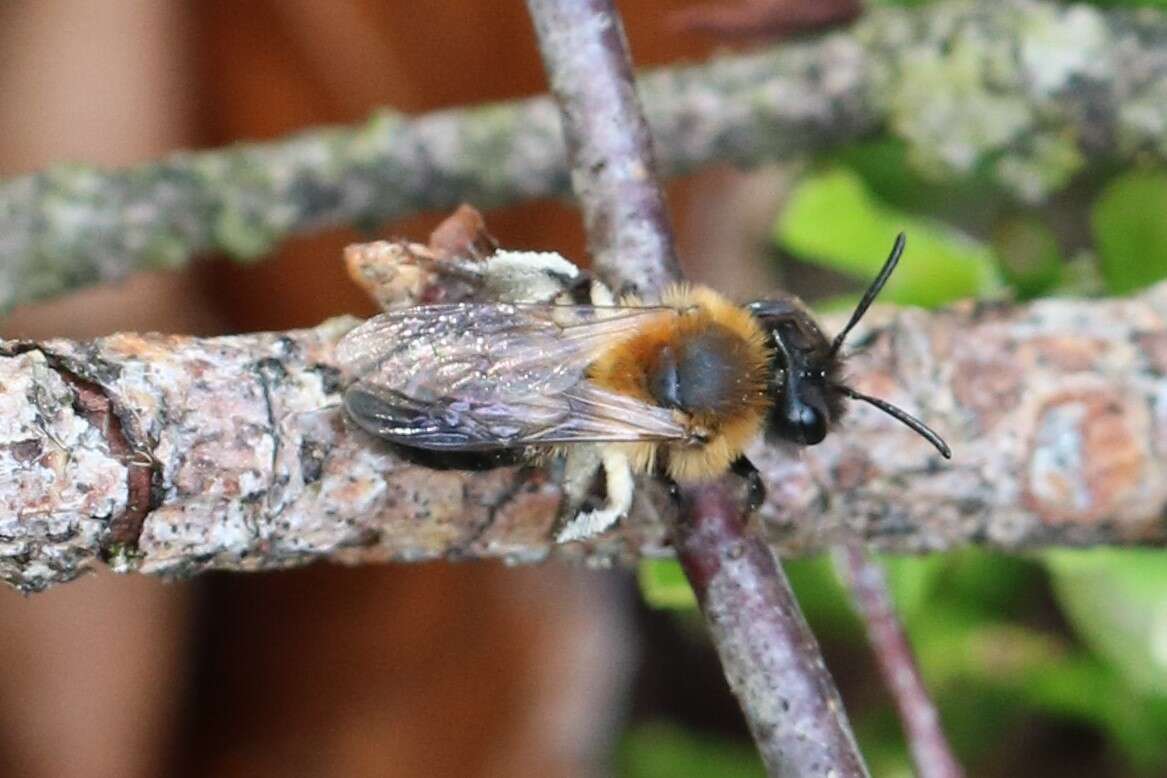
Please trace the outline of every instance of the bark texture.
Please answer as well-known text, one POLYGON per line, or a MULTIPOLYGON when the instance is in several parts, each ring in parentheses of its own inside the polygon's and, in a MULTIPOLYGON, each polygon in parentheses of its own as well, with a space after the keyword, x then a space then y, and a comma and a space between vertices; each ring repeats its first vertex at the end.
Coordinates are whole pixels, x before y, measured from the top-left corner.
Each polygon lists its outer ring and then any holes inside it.
MULTIPOLYGON (((654 135, 660 173, 671 176, 716 161, 745 165, 812 155, 887 129, 908 144, 910 165, 941 178, 980 170, 1018 197, 1039 202, 1094 160, 1167 159, 1167 16, 1146 9, 1133 13, 1031 0, 951 0, 919 9, 875 8, 847 31, 746 55, 720 57, 704 64, 648 71, 636 84, 654 135)), ((219 250, 240 258, 259 258, 289 236, 345 223, 369 228, 419 210, 448 209, 466 200, 484 208, 526 199, 566 194, 571 185, 556 106, 547 96, 412 117, 386 109, 359 126, 315 129, 280 141, 174 155, 154 163, 109 172, 83 165, 62 166, 0 183, 0 309, 148 268, 183 264, 194 254, 219 250)))
POLYGON ((527 0, 553 93, 560 110, 574 190, 583 212, 589 250, 593 255, 593 267, 618 294, 636 294, 656 300, 664 287, 680 280, 680 272, 663 192, 658 182, 652 137, 637 95, 626 38, 619 17, 608 0, 583 0, 565 3, 542 0, 527 0))
MULTIPOLYGON (((208 569, 259 569, 329 559, 347 562, 500 557, 515 563, 540 561, 549 554, 585 556, 595 564, 668 553, 666 522, 672 505, 656 483, 642 483, 633 514, 617 531, 591 543, 554 546, 549 533, 559 502, 558 469, 512 468, 474 474, 429 471, 406 465, 380 444, 347 424, 337 406, 343 379, 333 361, 334 344, 355 321, 341 318, 309 330, 203 339, 174 336, 122 334, 87 342, 2 343, 0 375, 0 578, 27 591, 69 580, 100 558, 125 571, 182 576, 208 569)), ((850 363, 854 384, 920 414, 952 443, 954 459, 945 464, 928 444, 873 409, 856 405, 838 429, 819 445, 792 454, 757 446, 750 454, 768 484, 769 498, 757 516, 769 540, 785 555, 817 552, 845 538, 862 536, 878 549, 900 552, 936 551, 977 543, 1014 551, 1050 545, 1167 544, 1167 284, 1126 300, 1047 300, 1023 306, 967 305, 938 313, 875 308, 852 341, 866 346, 850 363)))
POLYGON ((674 529, 676 553, 701 607, 729 685, 737 699, 769 776, 804 776, 808 778, 869 778, 869 773, 857 745, 840 696, 814 636, 806 622, 785 572, 758 532, 743 522, 742 500, 729 489, 729 478, 684 492, 683 509, 674 529))

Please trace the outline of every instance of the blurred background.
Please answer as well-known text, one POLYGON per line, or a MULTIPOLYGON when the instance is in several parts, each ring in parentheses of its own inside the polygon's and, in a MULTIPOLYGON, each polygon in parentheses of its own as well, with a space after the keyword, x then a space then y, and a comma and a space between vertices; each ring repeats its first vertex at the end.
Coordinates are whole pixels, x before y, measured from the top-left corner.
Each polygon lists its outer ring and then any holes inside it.
MULTIPOLYGON (((761 776, 762 772, 676 565, 660 561, 633 571, 590 571, 554 565, 519 570, 488 564, 313 568, 260 575, 212 576, 176 584, 101 573, 31 598, 0 590, 0 774, 27 776, 381 775, 402 776, 761 776)), ((117 167, 180 149, 275 137, 316 124, 358 122, 381 104, 416 112, 542 92, 544 79, 523 4, 459 0, 418 4, 395 0, 102 0, 43 0, 0 4, 0 171, 7 177, 71 159, 117 167)), ((1075 185, 1041 208, 1022 207, 980 180, 928 181, 911 172, 899 143, 882 137, 813 161, 743 173, 716 166, 668 186, 687 275, 741 295, 783 284, 828 310, 846 304, 878 268, 896 230, 912 234, 912 256, 889 285, 886 300, 932 306, 967 296, 1029 298, 1042 295, 1126 293, 1167 275, 1167 175, 1155 169, 1109 170, 1075 185)), ((972 551, 920 559, 887 559, 896 596, 954 746, 972 776, 1167 775, 1167 569, 1159 552, 1057 552, 1010 558, 972 551)), ((160 330, 204 335, 312 325, 336 313, 370 314, 370 304, 343 274, 339 250, 369 234, 336 232, 292 242, 275 259, 245 267, 215 259, 181 272, 155 273, 19 310, 0 322, 3 337, 92 336, 119 330, 160 330)), ((846 700, 875 776, 912 775, 900 730, 861 633, 828 560, 792 562, 791 575, 846 700)), ((742 41, 685 29, 675 15, 692 2, 620 2, 636 63, 648 65, 701 57, 742 41)), ((585 256, 579 218, 567 204, 545 202, 487 212, 488 225, 504 246, 555 249, 576 259, 585 256)), ((378 234, 424 238, 441 213, 383 226, 378 234)))

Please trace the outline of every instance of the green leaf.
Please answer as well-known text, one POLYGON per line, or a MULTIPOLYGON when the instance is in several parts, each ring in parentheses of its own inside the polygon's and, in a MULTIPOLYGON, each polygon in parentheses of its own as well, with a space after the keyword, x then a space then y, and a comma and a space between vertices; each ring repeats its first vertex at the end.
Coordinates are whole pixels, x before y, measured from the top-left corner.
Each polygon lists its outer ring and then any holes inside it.
POLYGON ((1136 171, 1123 174, 1111 181, 1099 196, 1092 209, 1091 224, 1095 245, 1099 255, 1100 270, 1108 291, 1114 294, 1128 293, 1167 277, 1167 200, 1167 174, 1155 171, 1136 171))
POLYGON ((618 768, 617 774, 623 778, 705 778, 710 775, 725 778, 763 778, 765 771, 752 746, 728 740, 699 735, 666 723, 653 723, 634 727, 625 734, 617 755, 618 768))
POLYGON ((1112 665, 1092 656, 1074 655, 1055 659, 1036 668, 1027 676, 1020 692, 1031 704, 1045 711, 1094 725, 1105 732, 1125 754, 1139 774, 1158 775, 1167 753, 1167 742, 1161 735, 1167 728, 1167 698, 1134 692, 1112 665))
POLYGON ((874 196, 890 205, 907 211, 930 214, 942 219, 948 216, 967 215, 970 211, 979 212, 999 204, 999 190, 988 176, 973 174, 958 178, 948 177, 942 182, 918 174, 909 157, 908 146, 902 139, 889 135, 883 136, 849 145, 833 153, 832 158, 857 173, 874 196))
POLYGON ((642 560, 637 569, 637 577, 642 596, 650 606, 658 609, 693 610, 697 608, 696 599, 680 565, 677 561, 665 559, 642 560))
POLYGON ((906 623, 912 620, 923 612, 926 619, 927 604, 935 586, 941 578, 949 560, 943 555, 937 554, 923 557, 880 555, 879 560, 885 569, 890 589, 900 618, 906 623))
POLYGON ((775 228, 775 237, 783 247, 808 261, 855 276, 866 282, 880 269, 898 231, 906 231, 908 242, 904 257, 881 296, 885 301, 934 307, 959 299, 990 294, 1000 285, 991 249, 938 222, 920 218, 892 208, 875 198, 865 187, 860 177, 850 170, 834 168, 808 176, 797 185, 775 228))
POLYGON ((859 706, 849 712, 854 733, 871 774, 880 778, 912 778, 916 775, 903 737, 901 724, 898 716, 890 705, 882 705, 877 707, 859 706))
POLYGON ((862 640, 863 628, 851 607, 847 591, 835 572, 835 568, 829 554, 821 554, 811 557, 783 560, 782 564, 798 601, 814 633, 824 640, 862 640))
POLYGON ((1112 662, 1117 670, 1131 685, 1145 693, 1167 695, 1167 553, 1159 551, 1098 549, 1089 551, 1059 550, 1044 555, 1058 600, 1083 641, 1101 656, 1112 662))
POLYGON ((1030 299, 1047 294, 1062 281, 1064 262, 1056 237, 1048 226, 1033 216, 1020 215, 1005 217, 995 226, 992 237, 992 245, 1001 262, 1001 269, 1007 281, 1016 291, 1019 299, 1030 299))
POLYGON ((1024 558, 978 549, 968 549, 945 556, 949 561, 943 572, 944 586, 936 589, 936 599, 961 611, 976 614, 979 618, 993 620, 1029 612, 1025 607, 1026 600, 1043 581, 1043 570, 1040 565, 1024 558))

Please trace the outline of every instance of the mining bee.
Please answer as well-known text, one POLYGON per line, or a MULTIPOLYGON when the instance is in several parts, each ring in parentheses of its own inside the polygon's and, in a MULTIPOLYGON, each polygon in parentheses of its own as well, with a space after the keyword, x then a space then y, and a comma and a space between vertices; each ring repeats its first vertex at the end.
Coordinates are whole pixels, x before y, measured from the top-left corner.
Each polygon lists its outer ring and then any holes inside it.
POLYGON ((557 533, 560 542, 589 537, 612 525, 631 508, 634 472, 659 472, 681 485, 706 481, 731 470, 751 469, 742 452, 761 432, 771 441, 807 446, 820 442, 842 415, 847 398, 867 402, 909 426, 949 459, 951 451, 939 435, 902 409, 845 385, 842 375, 844 341, 896 268, 906 243, 901 233, 883 267, 840 333, 829 341, 799 299, 788 295, 738 306, 708 287, 680 285, 666 291, 659 303, 645 304, 631 297, 616 301, 604 285, 591 281, 586 305, 570 299, 585 276, 559 255, 501 251, 474 270, 488 280, 494 271, 513 299, 505 302, 467 302, 414 306, 377 315, 347 334, 337 348, 341 365, 353 379, 343 398, 348 415, 363 429, 433 463, 445 456, 458 467, 558 454, 566 456, 565 489, 571 512, 582 506, 599 467, 604 469, 607 502, 602 508, 576 512, 557 533), (543 279, 538 299, 522 299, 531 279, 543 279), (521 276, 523 284, 504 282, 521 276))

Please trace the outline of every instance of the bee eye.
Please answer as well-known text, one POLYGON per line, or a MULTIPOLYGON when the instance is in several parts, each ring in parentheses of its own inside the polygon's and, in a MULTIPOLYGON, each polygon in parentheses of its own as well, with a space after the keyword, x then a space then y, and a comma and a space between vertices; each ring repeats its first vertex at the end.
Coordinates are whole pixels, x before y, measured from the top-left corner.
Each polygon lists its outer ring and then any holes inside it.
POLYGON ((825 438, 827 431, 827 425, 825 416, 809 404, 799 403, 792 408, 795 417, 790 420, 799 432, 799 442, 809 446, 819 443, 825 438))
POLYGON ((827 419, 824 413, 809 403, 793 400, 781 404, 772 410, 769 433, 774 437, 801 445, 815 445, 823 440, 827 433, 827 419))

